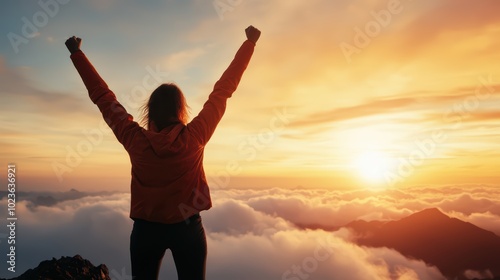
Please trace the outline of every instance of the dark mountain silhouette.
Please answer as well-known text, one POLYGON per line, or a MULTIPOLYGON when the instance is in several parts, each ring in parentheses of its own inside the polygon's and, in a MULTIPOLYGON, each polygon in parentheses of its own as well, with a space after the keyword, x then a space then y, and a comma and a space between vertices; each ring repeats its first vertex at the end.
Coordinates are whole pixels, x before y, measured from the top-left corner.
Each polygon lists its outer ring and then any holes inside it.
MULTIPOLYGON (((76 200, 84 197, 95 196, 106 196, 112 194, 113 192, 106 191, 92 192, 82 192, 75 189, 70 189, 69 191, 57 192, 44 191, 40 192, 34 191, 25 192, 21 191, 17 192, 17 197, 19 201, 28 201, 27 207, 28 207, 32 210, 39 206, 52 206, 64 201, 76 200)), ((9 192, 7 191, 0 191, 0 200, 8 196, 9 192)))
MULTIPOLYGON (((77 280, 111 280, 106 265, 102 264, 96 267, 89 261, 83 258, 79 255, 75 255, 74 257, 62 257, 58 260, 54 258, 52 260, 42 261, 36 268, 27 270, 26 272, 19 276, 9 280, 45 280, 49 279, 58 280, 72 279, 77 280)), ((0 279, 1 280, 8 280, 6 279, 0 279)))
POLYGON ((422 260, 431 265, 436 266, 448 279, 467 279, 464 274, 466 270, 483 271, 489 270, 493 275, 494 279, 500 279, 500 237, 489 231, 480 228, 470 223, 446 216, 436 208, 421 211, 397 221, 384 222, 374 221, 370 222, 362 221, 355 221, 344 226, 351 229, 357 234, 356 242, 360 245, 371 247, 385 247, 392 248, 408 257, 422 260))

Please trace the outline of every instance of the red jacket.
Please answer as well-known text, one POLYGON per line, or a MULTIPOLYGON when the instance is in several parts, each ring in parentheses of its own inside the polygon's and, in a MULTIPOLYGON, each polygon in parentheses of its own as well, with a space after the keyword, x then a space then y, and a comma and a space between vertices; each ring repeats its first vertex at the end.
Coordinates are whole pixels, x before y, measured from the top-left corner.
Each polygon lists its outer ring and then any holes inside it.
POLYGON ((90 98, 99 108, 105 120, 110 127, 120 143, 124 146, 130 157, 132 167, 131 190, 131 204, 130 217, 154 222, 167 223, 174 223, 182 221, 194 214, 209 209, 212 205, 208 186, 203 167, 204 147, 209 140, 225 111, 226 101, 236 89, 253 53, 255 44, 247 39, 239 49, 230 65, 216 83, 212 92, 198 115, 188 125, 174 124, 160 131, 147 130, 141 127, 117 100, 115 95, 100 76, 82 51, 78 51, 72 54, 71 58, 83 81, 89 93, 90 98))

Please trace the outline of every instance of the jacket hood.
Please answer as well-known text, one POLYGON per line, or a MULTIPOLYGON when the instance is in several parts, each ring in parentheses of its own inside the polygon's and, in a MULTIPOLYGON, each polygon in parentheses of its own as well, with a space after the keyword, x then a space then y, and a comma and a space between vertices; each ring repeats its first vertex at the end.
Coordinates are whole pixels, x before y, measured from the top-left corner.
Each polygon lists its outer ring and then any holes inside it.
POLYGON ((155 153, 159 156, 164 156, 173 152, 177 152, 186 145, 181 137, 180 138, 182 131, 187 127, 183 124, 179 123, 174 125, 169 126, 160 131, 150 130, 143 130, 143 133, 149 141, 155 153))

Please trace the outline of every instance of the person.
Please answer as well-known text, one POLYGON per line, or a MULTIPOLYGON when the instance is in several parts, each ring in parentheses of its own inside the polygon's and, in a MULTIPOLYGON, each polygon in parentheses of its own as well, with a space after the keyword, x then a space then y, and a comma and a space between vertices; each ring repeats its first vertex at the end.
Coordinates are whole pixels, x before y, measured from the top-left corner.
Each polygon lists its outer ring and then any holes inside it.
POLYGON ((201 211, 210 209, 212 205, 209 188, 203 167, 204 148, 211 137, 225 111, 227 101, 236 89, 253 53, 261 32, 252 26, 245 29, 246 39, 237 52, 229 66, 218 80, 199 114, 188 123, 186 103, 183 93, 175 84, 163 84, 154 90, 144 108, 144 120, 146 128, 141 127, 118 101, 113 93, 81 50, 81 38, 73 36, 66 40, 65 44, 70 52, 70 58, 82 79, 92 102, 97 105, 104 119, 129 155, 131 163, 131 199, 130 218, 134 221, 130 239, 130 251, 133 280, 158 279, 161 262, 166 250, 171 250, 179 280, 205 279, 207 251, 206 238, 200 215, 201 211))

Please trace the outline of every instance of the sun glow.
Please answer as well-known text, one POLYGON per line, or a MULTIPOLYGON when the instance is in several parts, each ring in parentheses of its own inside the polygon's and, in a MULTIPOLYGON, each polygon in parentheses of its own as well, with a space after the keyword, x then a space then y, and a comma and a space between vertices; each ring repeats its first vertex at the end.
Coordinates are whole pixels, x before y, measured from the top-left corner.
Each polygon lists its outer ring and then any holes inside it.
POLYGON ((392 163, 391 157, 386 154, 382 152, 376 151, 371 151, 359 155, 356 159, 354 163, 354 167, 362 178, 371 185, 375 185, 380 186, 385 185, 385 181, 386 175, 391 169, 392 163))

